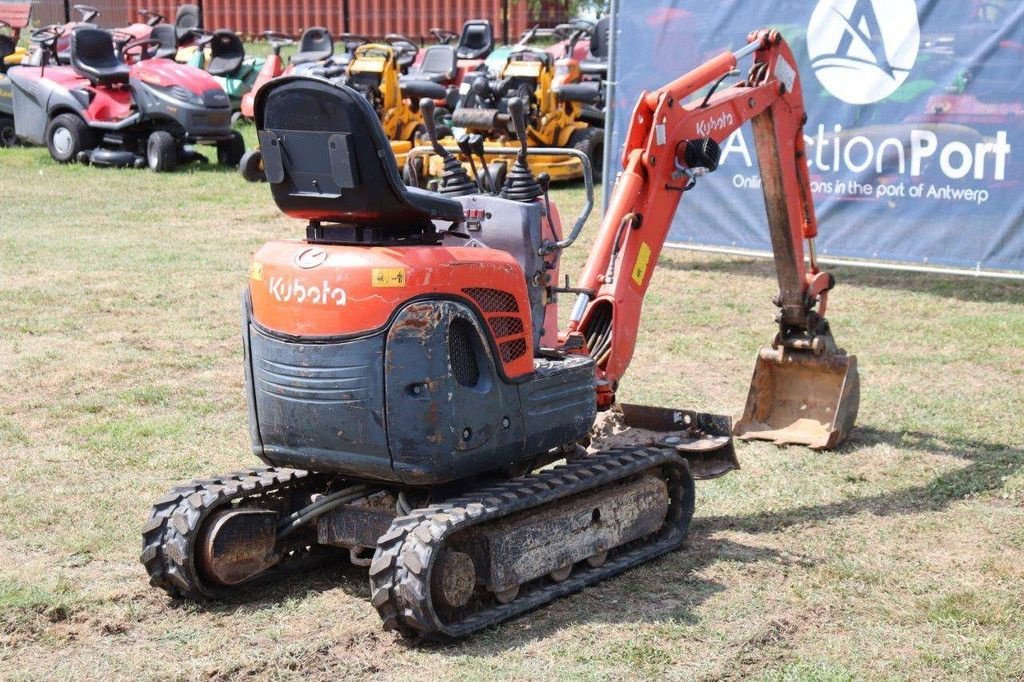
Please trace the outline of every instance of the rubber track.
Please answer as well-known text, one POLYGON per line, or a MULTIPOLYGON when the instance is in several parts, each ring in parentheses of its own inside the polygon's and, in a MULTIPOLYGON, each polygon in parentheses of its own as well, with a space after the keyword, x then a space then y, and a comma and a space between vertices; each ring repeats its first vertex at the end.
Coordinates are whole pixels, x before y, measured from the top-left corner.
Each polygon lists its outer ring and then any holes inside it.
POLYGON ((245 498, 263 499, 284 492, 321 483, 320 476, 302 470, 268 467, 259 467, 244 470, 217 477, 194 480, 187 484, 175 486, 170 492, 155 503, 142 530, 143 546, 140 558, 148 573, 151 585, 163 589, 173 597, 193 599, 214 598, 224 595, 225 589, 205 582, 194 564, 197 532, 210 513, 245 498))
POLYGON ((370 569, 371 599, 386 628, 407 636, 446 641, 455 639, 546 604, 680 547, 685 538, 694 509, 694 483, 685 460, 672 449, 641 448, 610 450, 418 510, 397 519, 379 541, 370 569), (604 565, 592 569, 584 563, 576 564, 570 577, 558 584, 544 579, 522 586, 518 598, 503 606, 497 602, 455 623, 443 623, 434 611, 430 591, 432 565, 448 537, 464 529, 619 481, 655 468, 668 468, 671 503, 665 526, 646 541, 635 541, 612 551, 604 565))

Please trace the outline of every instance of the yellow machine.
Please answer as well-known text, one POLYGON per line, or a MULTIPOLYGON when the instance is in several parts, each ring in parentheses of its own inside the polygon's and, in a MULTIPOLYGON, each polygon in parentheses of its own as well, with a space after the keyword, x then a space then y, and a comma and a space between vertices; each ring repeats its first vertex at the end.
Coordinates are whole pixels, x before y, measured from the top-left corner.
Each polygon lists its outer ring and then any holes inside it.
POLYGON ((412 96, 421 93, 404 93, 400 85, 400 71, 397 53, 391 45, 376 43, 367 43, 356 48, 345 77, 345 84, 359 92, 368 100, 378 116, 400 167, 404 165, 408 153, 416 141, 416 137, 424 132, 423 118, 418 106, 419 97, 412 96))
MULTIPOLYGON (((460 101, 452 117, 452 126, 465 130, 471 136, 482 135, 488 147, 496 145, 518 148, 518 144, 509 126, 508 103, 511 98, 518 97, 527 103, 527 142, 528 146, 573 148, 583 153, 590 159, 595 172, 595 180, 599 180, 603 154, 603 130, 589 125, 581 117, 583 104, 556 93, 556 62, 550 53, 526 46, 519 46, 510 53, 497 79, 482 72, 466 78, 460 89, 460 101)), ((536 170, 547 174, 553 182, 582 179, 584 167, 578 158, 559 154, 533 156, 530 161, 536 170)), ((506 162, 498 156, 486 155, 488 172, 498 183, 503 179, 506 162)), ((438 177, 442 171, 442 158, 433 156, 421 176, 438 177)), ((453 137, 441 141, 444 146, 454 146, 458 143, 453 137)), ((564 73, 558 80, 565 81, 564 73)))

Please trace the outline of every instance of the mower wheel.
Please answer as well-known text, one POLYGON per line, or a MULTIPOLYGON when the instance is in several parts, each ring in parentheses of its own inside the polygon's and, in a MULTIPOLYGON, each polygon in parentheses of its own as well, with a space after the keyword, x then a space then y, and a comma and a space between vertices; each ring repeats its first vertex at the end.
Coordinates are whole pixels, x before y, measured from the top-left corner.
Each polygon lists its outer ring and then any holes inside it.
POLYGON ((68 163, 76 160, 78 153, 94 146, 94 137, 93 133, 84 120, 75 114, 65 113, 54 117, 46 127, 46 144, 53 159, 61 163, 68 163))
POLYGON ((589 127, 576 130, 569 137, 568 146, 585 154, 590 160, 593 172, 593 180, 595 184, 602 181, 604 143, 604 131, 598 128, 589 127))
POLYGON ((263 166, 261 150, 257 148, 248 151, 243 155, 239 163, 239 171, 245 180, 249 182, 262 182, 266 180, 265 172, 263 166))
POLYGON ((239 131, 233 130, 230 138, 223 140, 217 142, 217 154, 218 164, 223 166, 238 167, 242 158, 245 154, 245 144, 244 139, 239 131))
POLYGON ((14 121, 12 117, 4 115, 0 115, 0 147, 14 147, 17 143, 17 139, 14 121))
POLYGON ((150 134, 146 147, 146 160, 150 169, 155 172, 170 172, 177 166, 179 145, 170 132, 159 130, 150 134))

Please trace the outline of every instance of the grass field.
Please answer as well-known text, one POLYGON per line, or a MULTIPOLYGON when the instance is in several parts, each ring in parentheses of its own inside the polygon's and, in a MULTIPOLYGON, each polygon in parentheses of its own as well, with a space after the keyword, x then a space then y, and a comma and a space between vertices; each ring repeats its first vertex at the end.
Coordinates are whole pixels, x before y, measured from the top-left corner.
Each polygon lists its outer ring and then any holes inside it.
MULTIPOLYGON (((684 550, 454 646, 412 646, 381 630, 362 569, 330 568, 220 604, 178 604, 149 587, 137 556, 148 505, 176 481, 256 464, 248 451, 240 358, 238 297, 251 253, 266 239, 301 235, 302 225, 277 213, 265 185, 246 185, 235 173, 209 168, 166 175, 54 165, 43 149, 0 150, 0 675, 11 678, 166 678, 653 679, 1021 679, 1024 674, 1024 295, 1019 283, 838 268, 830 316, 838 342, 859 356, 863 389, 859 428, 839 451, 827 453, 759 444, 738 444, 743 470, 698 487, 697 517, 684 550)), ((625 400, 736 414, 741 409, 756 349, 772 335, 774 281, 770 262, 673 251, 662 256, 645 310, 637 354, 620 396, 625 400)), ((581 203, 579 189, 554 192, 565 216, 581 203)), ((568 257, 568 272, 578 271, 585 245, 568 257)))

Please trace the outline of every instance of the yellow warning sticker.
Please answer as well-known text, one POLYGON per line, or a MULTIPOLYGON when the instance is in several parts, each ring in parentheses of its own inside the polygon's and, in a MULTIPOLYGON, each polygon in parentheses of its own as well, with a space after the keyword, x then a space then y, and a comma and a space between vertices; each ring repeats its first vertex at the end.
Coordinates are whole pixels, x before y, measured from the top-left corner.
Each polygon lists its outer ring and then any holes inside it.
POLYGON ((405 287, 407 282, 406 277, 406 273, 404 268, 374 268, 372 271, 371 282, 373 287, 405 287))
POLYGON ((639 286, 642 286, 647 271, 651 253, 651 249, 646 242, 641 242, 638 252, 637 258, 631 273, 632 280, 639 286))
POLYGON ((263 264, 257 261, 253 261, 250 266, 250 277, 252 280, 261 281, 263 280, 263 264))

